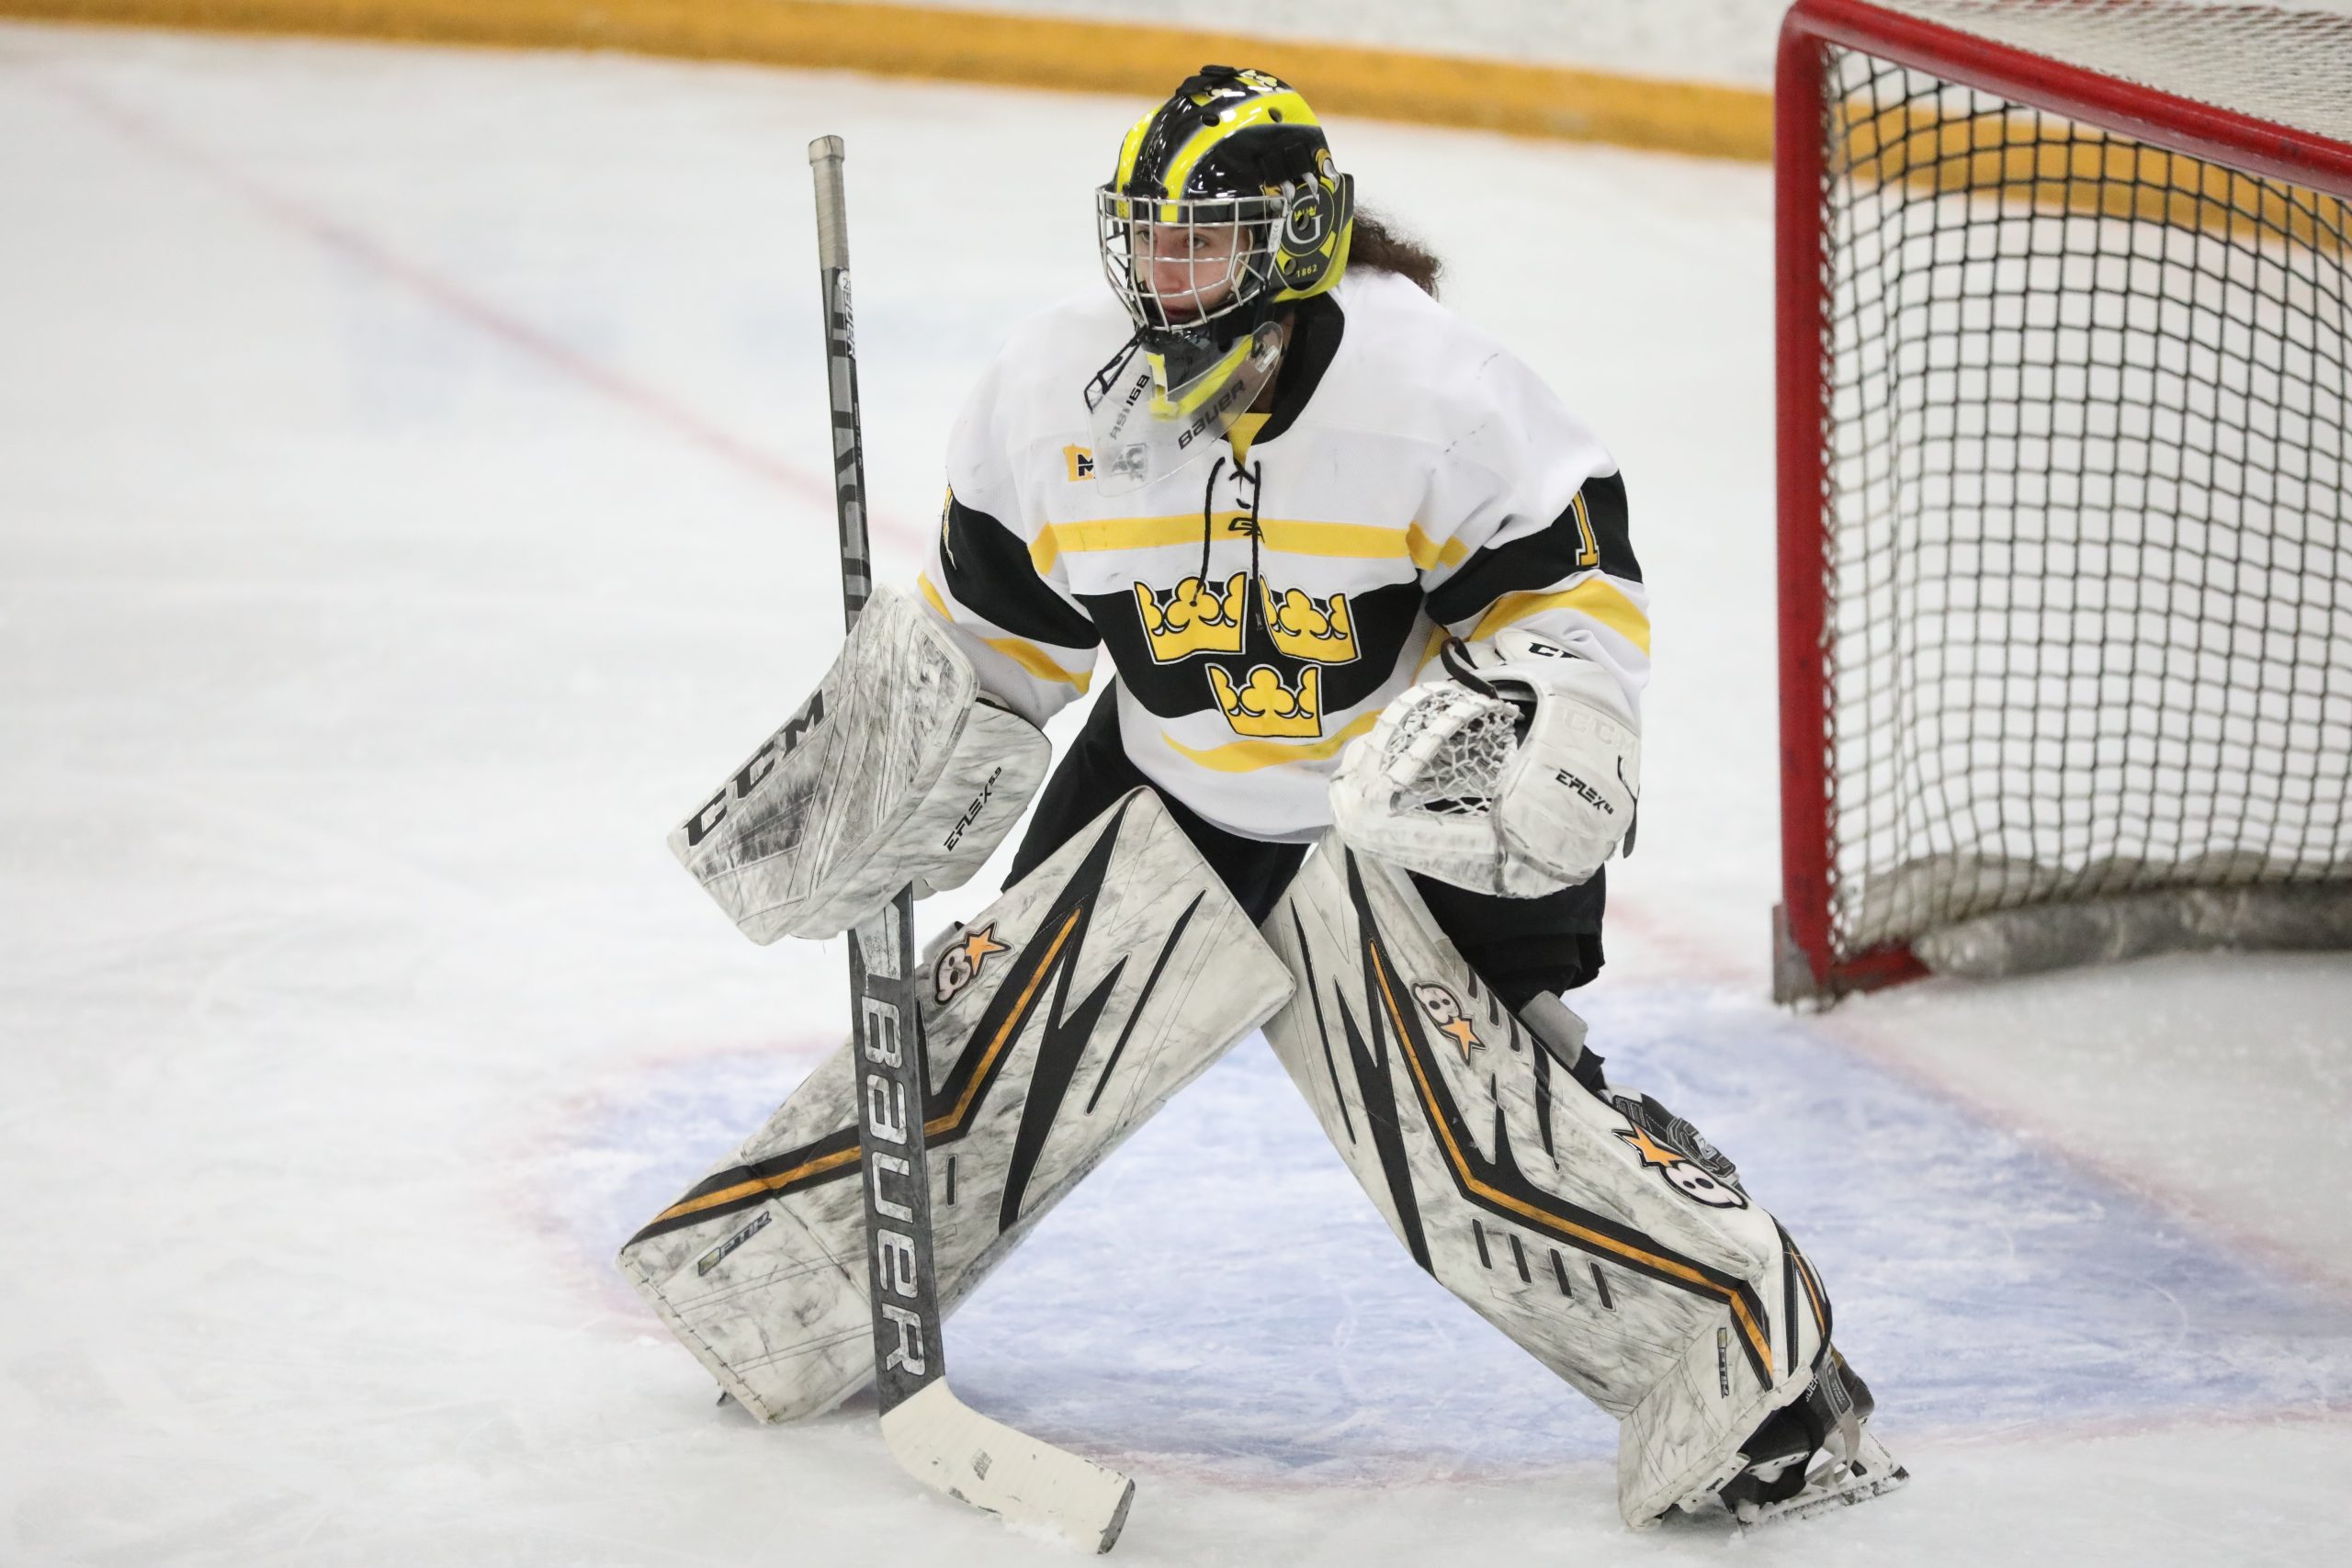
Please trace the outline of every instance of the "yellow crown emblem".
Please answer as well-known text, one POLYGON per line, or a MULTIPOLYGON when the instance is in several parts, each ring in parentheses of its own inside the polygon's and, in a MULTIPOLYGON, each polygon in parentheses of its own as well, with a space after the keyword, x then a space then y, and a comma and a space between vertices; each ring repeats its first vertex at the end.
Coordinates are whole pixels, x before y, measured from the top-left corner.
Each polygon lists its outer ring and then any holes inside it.
POLYGON ((1318 601, 1296 587, 1277 592, 1261 578, 1261 601, 1265 620, 1277 650, 1289 657, 1317 663, 1344 663, 1354 660, 1357 651, 1350 612, 1344 592, 1335 593, 1327 601, 1318 601))
POLYGON ((1304 671, 1295 691, 1287 686, 1275 670, 1264 664, 1253 667, 1238 689, 1223 667, 1212 665, 1208 671, 1211 686, 1231 728, 1239 735, 1254 737, 1312 738, 1319 735, 1319 671, 1311 667, 1304 671))
POLYGON ((1221 591, 1195 576, 1184 578, 1164 600, 1142 581, 1134 585, 1136 605, 1155 663, 1173 662, 1200 652, 1235 654, 1243 649, 1247 573, 1235 572, 1221 591))

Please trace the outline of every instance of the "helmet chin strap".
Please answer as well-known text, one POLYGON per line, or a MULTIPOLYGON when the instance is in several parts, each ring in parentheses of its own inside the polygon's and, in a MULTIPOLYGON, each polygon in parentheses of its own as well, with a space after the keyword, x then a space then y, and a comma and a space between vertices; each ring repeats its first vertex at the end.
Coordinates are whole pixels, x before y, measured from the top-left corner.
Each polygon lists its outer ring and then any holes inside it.
MULTIPOLYGON (((1257 334, 1239 336, 1220 358, 1180 385, 1172 385, 1166 354, 1144 344, 1143 352, 1153 376, 1152 414, 1164 420, 1181 419, 1193 413, 1227 384, 1260 347, 1257 334)), ((1279 332, 1272 354, 1280 354, 1279 332)))
POLYGON ((1166 346, 1154 344, 1146 332, 1136 332, 1085 389, 1095 452, 1095 484, 1103 494, 1124 493, 1181 470, 1215 446, 1274 381, 1285 339, 1287 314, 1239 337, 1215 358, 1170 364, 1166 346))

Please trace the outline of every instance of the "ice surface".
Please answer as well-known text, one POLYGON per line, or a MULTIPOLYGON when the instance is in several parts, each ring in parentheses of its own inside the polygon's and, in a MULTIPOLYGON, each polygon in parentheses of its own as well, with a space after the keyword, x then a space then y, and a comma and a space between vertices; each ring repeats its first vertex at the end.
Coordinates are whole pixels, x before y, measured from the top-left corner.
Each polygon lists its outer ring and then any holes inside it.
MULTIPOLYGON (((608 58, 437 51, 0 27, 0 1181, 10 1268, 0 1288, 0 1562, 141 1564, 1019 1562, 1058 1560, 898 1473, 861 1404, 798 1428, 760 1429, 727 1408, 610 1269, 616 1243, 766 1112, 840 1032, 839 948, 742 943, 668 859, 662 835, 816 679, 838 637, 805 152, 813 134, 847 136, 873 489, 884 547, 901 574, 936 504, 944 430, 1010 315, 1096 277, 1084 195, 1134 105, 608 58)), ((1770 531, 1769 178, 1759 171, 1493 138, 1339 124, 1342 164, 1451 259, 1450 300, 1510 337, 1611 440, 1626 468, 1658 626, 1641 852, 1616 874, 1609 974, 1582 998, 1612 1069, 1705 1126, 1818 1258, 1914 1487, 1883 1503, 1736 1544, 1696 1523, 1631 1540, 1615 1521, 1608 1425, 1410 1267, 1257 1042, 1247 1043, 1110 1161, 954 1321, 951 1363, 971 1402, 1136 1474, 1122 1562, 1365 1565, 1627 1558, 1800 1563, 2321 1563, 2352 1551, 2352 965, 2336 958, 2174 960, 1978 988, 1938 982, 1806 1018, 1766 1006, 1765 919, 1776 877, 1770 531)))

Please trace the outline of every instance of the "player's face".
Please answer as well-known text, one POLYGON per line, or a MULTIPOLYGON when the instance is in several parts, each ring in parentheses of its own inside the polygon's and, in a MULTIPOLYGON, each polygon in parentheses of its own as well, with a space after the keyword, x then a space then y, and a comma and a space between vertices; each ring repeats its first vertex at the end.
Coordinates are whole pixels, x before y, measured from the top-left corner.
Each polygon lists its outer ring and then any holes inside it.
POLYGON ((1235 291, 1235 260, 1242 243, 1240 224, 1229 223, 1138 223, 1134 233, 1137 270, 1143 289, 1159 304, 1170 324, 1181 324, 1212 313, 1230 300, 1235 291))

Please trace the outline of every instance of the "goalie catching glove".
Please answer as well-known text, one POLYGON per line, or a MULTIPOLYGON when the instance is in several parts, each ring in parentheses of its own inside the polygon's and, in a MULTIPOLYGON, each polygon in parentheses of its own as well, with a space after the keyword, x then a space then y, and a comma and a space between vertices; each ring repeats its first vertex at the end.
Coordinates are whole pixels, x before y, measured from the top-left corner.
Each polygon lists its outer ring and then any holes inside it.
POLYGON ((1038 728, 982 695, 970 662, 935 619, 905 595, 877 588, 818 692, 708 801, 669 837, 670 847, 746 935, 763 944, 784 935, 820 939, 834 936, 880 909, 910 884, 918 897, 960 886, 974 874, 1018 818, 1046 775, 1051 748, 1038 728))
POLYGON ((1512 627, 1480 644, 1449 643, 1443 657, 1450 678, 1411 687, 1388 705, 1372 733, 1347 750, 1330 789, 1334 825, 1350 844, 1384 861, 1471 891, 1518 897, 1542 897, 1589 880, 1623 840, 1630 847, 1639 791, 1639 739, 1627 699, 1609 671, 1538 636, 1512 627))

